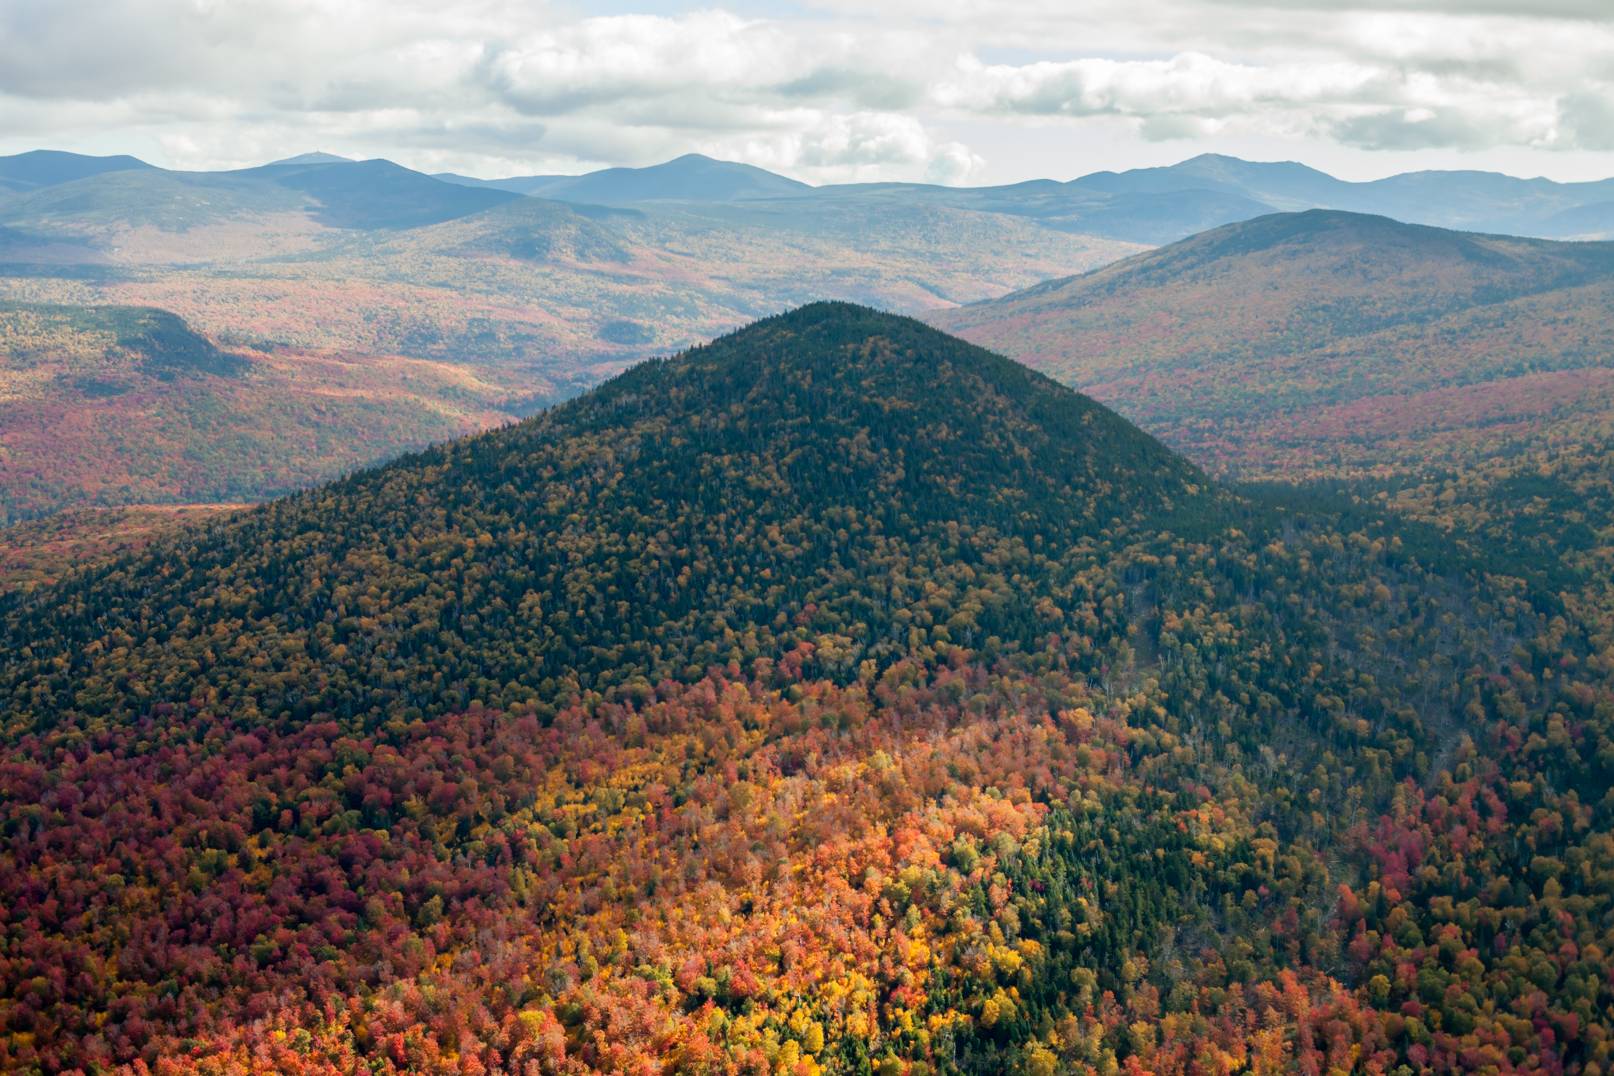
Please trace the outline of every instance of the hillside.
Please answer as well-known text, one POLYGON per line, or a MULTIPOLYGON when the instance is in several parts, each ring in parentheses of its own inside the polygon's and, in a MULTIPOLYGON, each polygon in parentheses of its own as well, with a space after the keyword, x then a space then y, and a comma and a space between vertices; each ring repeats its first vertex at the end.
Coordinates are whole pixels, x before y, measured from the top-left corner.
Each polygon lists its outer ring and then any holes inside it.
POLYGON ((302 488, 356 467, 504 421, 518 397, 511 388, 481 381, 459 367, 395 356, 380 361, 270 346, 223 347, 174 312, 153 307, 0 302, 0 526, 66 507, 259 499, 302 488))
POLYGON ((1292 479, 1435 472, 1538 445, 1562 427, 1608 415, 1614 399, 1614 333, 1603 314, 1614 297, 1614 244, 1570 244, 1453 232, 1351 214, 1311 211, 1231 225, 1081 276, 1048 282, 1014 295, 934 315, 937 325, 1003 351, 1117 406, 1129 417, 1207 465, 1245 477, 1292 479))
POLYGON ((148 170, 67 182, 0 205, 0 311, 52 308, 81 313, 22 325, 8 312, 0 369, 0 440, 11 462, 0 470, 0 523, 71 506, 259 498, 305 486, 407 449, 515 419, 600 381, 646 355, 684 347, 762 315, 817 298, 834 297, 911 310, 985 298, 1129 253, 1135 248, 1058 233, 1014 218, 939 207, 894 213, 718 220, 696 208, 605 209, 454 186, 380 162, 315 162, 204 176, 148 170), (157 383, 108 373, 107 341, 93 326, 99 308, 164 310, 216 351, 251 359, 243 376, 157 383))
POLYGON ((186 504, 73 510, 0 529, 0 591, 29 590, 48 585, 74 571, 116 560, 141 550, 169 534, 247 506, 239 504, 186 504))
POLYGON ((131 156, 119 155, 99 157, 49 150, 36 150, 18 154, 0 157, 0 191, 29 191, 106 173, 129 170, 146 170, 153 167, 131 156))
POLYGON ((1492 1068, 1500 1072, 1587 1070, 1610 1061, 1610 990, 1598 948, 1614 899, 1606 863, 1612 671, 1562 619, 1553 597, 1452 552, 1422 528, 1238 498, 1092 400, 917 322, 842 304, 814 304, 624 375, 543 415, 161 540, 148 550, 0 602, 0 706, 8 796, 0 800, 1 1064, 47 1070, 140 1061, 171 1071, 707 1071, 1054 1072, 1492 1068))
POLYGON ((827 214, 854 207, 868 213, 882 207, 948 207, 1020 217, 1066 232, 1150 245, 1170 243, 1207 229, 1283 211, 1326 209, 1388 216, 1402 221, 1442 227, 1564 239, 1610 238, 1614 180, 1568 184, 1475 171, 1430 171, 1402 174, 1365 182, 1345 181, 1296 162, 1255 162, 1219 154, 1203 154, 1170 166, 1096 172, 1064 182, 1047 179, 984 187, 951 187, 920 183, 852 183, 813 187, 746 165, 691 154, 648 168, 611 168, 576 176, 543 175, 484 180, 444 173, 438 179, 572 202, 633 206, 672 202, 754 210, 763 202, 788 198, 827 214))
POLYGON ((452 179, 544 198, 577 203, 608 205, 631 205, 646 202, 725 202, 803 194, 812 190, 809 185, 745 164, 715 160, 700 154, 687 154, 662 164, 641 168, 610 168, 578 176, 530 176, 491 181, 477 181, 457 176, 452 179))

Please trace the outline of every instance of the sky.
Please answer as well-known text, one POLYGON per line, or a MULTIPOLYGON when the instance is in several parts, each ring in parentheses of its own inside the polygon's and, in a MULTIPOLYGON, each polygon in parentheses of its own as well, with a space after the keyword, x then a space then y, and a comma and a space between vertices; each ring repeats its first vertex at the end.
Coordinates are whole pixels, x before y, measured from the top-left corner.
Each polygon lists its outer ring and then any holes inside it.
POLYGON ((609 165, 647 165, 690 151, 754 164, 814 183, 892 178, 976 185, 1169 163, 1204 152, 1303 162, 1354 180, 1425 168, 1476 168, 1566 180, 1614 177, 1614 0, 774 0, 706 6, 666 2, 543 3, 511 0, 0 0, 0 153, 41 147, 134 155, 170 168, 240 167, 315 149, 485 177, 578 172, 609 165))

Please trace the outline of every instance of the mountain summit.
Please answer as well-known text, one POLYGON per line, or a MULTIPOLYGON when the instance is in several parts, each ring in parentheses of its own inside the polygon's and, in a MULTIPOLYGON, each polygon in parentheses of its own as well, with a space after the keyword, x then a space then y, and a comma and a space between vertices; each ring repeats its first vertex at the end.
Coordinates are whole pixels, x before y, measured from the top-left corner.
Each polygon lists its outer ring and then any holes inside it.
POLYGON ((354 159, 322 151, 311 151, 280 159, 269 162, 269 166, 332 164, 354 163, 354 159))
MULTIPOLYGON (((1095 1072, 1188 1072, 1187 1058, 1230 1069, 1260 1029, 1270 1071, 1392 1070, 1396 1050, 1438 1072, 1530 1021, 1493 1025, 1464 991, 1484 983, 1504 1013, 1535 1011, 1564 1029, 1609 1011, 1606 979, 1577 970, 1586 991, 1549 1000, 1536 973, 1607 916, 1568 899, 1547 926, 1498 948, 1487 921, 1443 914, 1451 873, 1419 867, 1407 847, 1459 861, 1384 814, 1435 788, 1477 891, 1520 923, 1540 901, 1507 880, 1542 872, 1546 812, 1479 815, 1454 782, 1474 780, 1475 743, 1521 745, 1538 724, 1568 746, 1567 706, 1589 726, 1598 700, 1585 649, 1562 634, 1538 651, 1548 619, 1514 587, 1444 569, 1449 544, 1242 500, 1086 396, 919 322, 844 303, 813 303, 626 374, 522 424, 456 442, 171 539, 131 557, 0 602, 0 983, 5 1071, 109 1070, 142 1062, 165 1072, 1095 1072), (1554 672, 1535 693, 1501 697, 1498 655, 1554 672), (1456 1031, 1430 1049, 1403 1036, 1412 1004, 1456 1031), (1465 976, 1458 990, 1424 991, 1435 974, 1465 976)), ((1570 808, 1610 787, 1605 750, 1555 759, 1570 808)), ((1517 1071, 1568 1071, 1545 1038, 1517 1071)), ((1555 788, 1538 774, 1495 787, 1515 800, 1555 788)))
POLYGON ((112 172, 136 170, 150 170, 153 166, 129 155, 93 156, 67 152, 40 149, 0 158, 0 193, 30 191, 112 172))
POLYGON ((441 178, 469 185, 494 187, 537 197, 577 203, 627 205, 648 202, 721 203, 810 194, 814 187, 748 164, 719 160, 694 152, 659 164, 643 167, 613 167, 575 176, 526 176, 487 181, 446 174, 441 178))
MULTIPOLYGON (((333 714, 369 723, 403 705, 439 712, 502 693, 508 683, 546 703, 577 687, 698 672, 713 661, 762 657, 827 634, 844 637, 850 658, 885 660, 900 652, 892 633, 907 609, 956 556, 979 557, 1005 539, 1052 550, 1159 517, 1200 494, 1200 475, 1190 466, 1101 406, 1019 365, 904 318, 842 303, 818 303, 766 320, 672 359, 646 362, 579 399, 515 427, 455 443, 260 510, 211 533, 185 556, 82 578, 82 616, 42 604, 15 609, 0 632, 13 659, 0 663, 0 698, 12 715, 133 719, 158 699, 117 694, 56 694, 49 662, 115 630, 130 632, 158 665, 215 652, 162 692, 178 703, 203 691, 264 722, 333 714), (404 691, 366 670, 429 624, 461 641, 442 653, 447 674, 437 692, 404 691), (247 677, 255 660, 297 639, 289 681, 247 677), (227 623, 238 642, 227 656, 214 651, 211 632, 227 623), (916 589, 866 571, 877 562, 916 589), (755 640, 726 642, 725 624, 755 640), (369 591, 362 613, 347 588, 369 591)), ((983 619, 983 637, 1030 643, 1040 628, 1024 594, 1007 594, 983 619)), ((90 657, 86 677, 122 675, 110 660, 90 657)))
POLYGON ((935 324, 1014 357, 1118 406, 1131 418, 1200 460, 1271 478, 1308 473, 1322 460, 1367 470, 1472 458, 1462 444, 1504 453, 1542 427, 1544 413, 1607 413, 1610 334, 1604 314, 1614 294, 1614 244, 1550 241, 1452 231, 1350 212, 1311 210, 1228 225, 1079 276, 1050 281, 1005 297, 934 314, 935 324))

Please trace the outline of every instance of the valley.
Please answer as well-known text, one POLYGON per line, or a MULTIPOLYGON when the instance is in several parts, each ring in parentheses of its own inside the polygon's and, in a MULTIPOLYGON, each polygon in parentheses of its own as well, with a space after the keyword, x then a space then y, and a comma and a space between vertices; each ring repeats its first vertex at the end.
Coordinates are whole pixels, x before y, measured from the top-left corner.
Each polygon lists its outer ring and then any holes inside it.
POLYGON ((725 222, 674 205, 654 211, 592 208, 443 183, 384 162, 341 162, 198 174, 129 168, 37 187, 0 200, 0 320, 6 335, 0 358, 0 524, 71 506, 266 498, 441 440, 499 425, 580 391, 634 361, 679 348, 763 314, 826 295, 912 310, 983 298, 1137 249, 1114 241, 1068 235, 1000 215, 937 207, 895 215, 846 214, 836 223, 809 220, 725 222), (178 380, 126 369, 128 348, 96 327, 106 308, 150 310, 230 359, 230 370, 199 369, 178 380))

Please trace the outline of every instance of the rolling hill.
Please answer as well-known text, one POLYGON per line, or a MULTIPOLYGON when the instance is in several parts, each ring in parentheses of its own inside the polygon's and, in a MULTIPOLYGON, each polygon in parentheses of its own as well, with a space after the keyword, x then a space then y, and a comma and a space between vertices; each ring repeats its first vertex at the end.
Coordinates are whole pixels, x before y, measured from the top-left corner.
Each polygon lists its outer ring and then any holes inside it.
POLYGON ((234 500, 284 493, 425 443, 506 422, 596 383, 638 358, 686 346, 764 314, 826 295, 912 310, 988 297, 1132 251, 1131 247, 1052 231, 1013 217, 937 207, 894 213, 718 220, 695 205, 611 209, 455 186, 381 162, 314 161, 212 175, 129 170, 68 182, 0 202, 0 319, 9 319, 0 364, 0 440, 9 462, 0 472, 0 523, 77 505, 234 500), (215 350, 251 360, 238 377, 159 382, 106 374, 109 339, 95 327, 98 308, 162 310, 215 350), (17 322, 18 310, 78 312, 17 322))
POLYGON ((274 348, 223 348, 170 311, 150 307, 0 303, 0 522, 11 523, 67 507, 264 499, 425 444, 495 425, 509 412, 511 390, 477 381, 463 370, 428 361, 395 358, 385 362, 274 348))
POLYGON ((571 202, 628 205, 683 202, 750 212, 762 201, 791 200, 797 213, 875 212, 920 206, 957 208, 1027 218, 1044 227, 1132 243, 1167 244, 1208 229, 1283 211, 1327 209, 1378 215, 1434 226, 1563 239, 1614 238, 1614 181, 1565 183, 1470 171, 1432 171, 1402 174, 1368 182, 1344 181, 1296 162, 1255 162, 1209 153, 1166 167, 1096 172, 1064 182, 1045 179, 988 187, 950 187, 919 183, 854 183, 813 187, 752 167, 693 154, 646 169, 611 168, 578 176, 528 176, 489 181, 444 173, 439 179, 571 202))
POLYGON ((1608 848, 1612 675, 1551 597, 1407 523, 1235 495, 1100 405, 1016 364, 907 319, 827 302, 768 319, 674 358, 646 363, 543 415, 162 539, 146 550, 0 601, 0 932, 0 1063, 17 1070, 142 1064, 168 1071, 707 1071, 1058 1072, 1492 1068, 1499 1072, 1583 1070, 1610 1060, 1610 990, 1599 945, 1614 903, 1608 848))
POLYGON ((119 155, 97 157, 51 150, 35 150, 24 153, 0 157, 0 191, 24 192, 111 172, 153 169, 151 165, 131 156, 119 155))
MULTIPOLYGON (((0 197, 0 303, 33 308, 146 308, 171 314, 220 352, 251 358, 248 377, 153 384, 150 392, 88 393, 99 344, 62 338, 72 320, 55 322, 52 373, 6 358, 0 407, 12 463, 0 476, 0 521, 77 505, 228 500, 272 495, 437 439, 510 420, 582 390, 643 357, 684 347, 758 317, 819 297, 912 312, 947 309, 1096 267, 1186 233, 1313 203, 1369 204, 1403 215, 1528 223, 1520 212, 1573 222, 1573 234, 1594 233, 1609 200, 1602 188, 1470 174, 1432 174, 1351 185, 1306 168, 1205 157, 1161 169, 982 188, 871 184, 812 187, 750 167, 691 155, 657 166, 489 185, 442 181, 381 160, 353 161, 319 153, 226 173, 175 173, 128 160, 37 153, 9 159, 1 171, 28 186, 0 197)), ((1417 383, 1449 425, 1418 432, 1409 410, 1362 385, 1332 396, 1323 383, 1283 407, 1324 406, 1335 433, 1360 427, 1455 461, 1482 422, 1513 432, 1533 421, 1520 411, 1553 412, 1603 397, 1594 362, 1542 355, 1552 342, 1456 321, 1446 296, 1408 276, 1404 307, 1441 306, 1444 328, 1479 347, 1522 350, 1507 382, 1449 408, 1450 378, 1430 370, 1417 383)), ((1217 400, 1233 401, 1236 386, 1218 385, 1197 399, 1192 448, 1215 466, 1231 465, 1231 448, 1214 446, 1217 400)), ((1528 315, 1573 320, 1585 348, 1599 348, 1595 318, 1537 307, 1528 315)), ((1148 389, 1090 382, 1095 391, 1138 408, 1157 406, 1148 389)), ((1380 468, 1370 449, 1341 434, 1347 474, 1380 468)), ((1305 466, 1304 453, 1264 441, 1268 471, 1305 466)), ((1439 342, 1383 337, 1361 347, 1426 353, 1439 342)), ((1323 382, 1373 367, 1343 353, 1323 382)), ((1349 270, 1333 270, 1329 286, 1356 297, 1349 270)), ((1230 291, 1216 302, 1266 308, 1230 291)), ((1395 259, 1421 256, 1391 240, 1395 259)), ((1562 302, 1598 301, 1560 288, 1562 302)), ((1459 265, 1450 279, 1482 279, 1459 265)))
POLYGON ((745 164, 721 161, 699 154, 687 154, 661 164, 642 168, 614 167, 578 176, 527 176, 488 181, 446 173, 439 177, 455 183, 500 189, 543 198, 577 203, 607 205, 631 205, 646 202, 725 202, 800 195, 813 190, 809 185, 745 164))
POLYGON ((1614 397, 1614 337, 1603 313, 1614 298, 1614 245, 1560 243, 1445 231, 1356 214, 1309 210, 1228 226, 1078 277, 1052 281, 1007 297, 933 315, 939 325, 1009 354, 1095 395, 1208 466, 1245 477, 1276 479, 1432 473, 1541 445, 1564 428, 1608 416, 1614 397))

